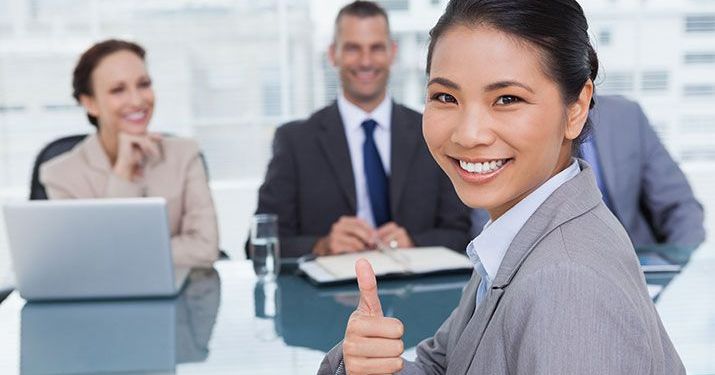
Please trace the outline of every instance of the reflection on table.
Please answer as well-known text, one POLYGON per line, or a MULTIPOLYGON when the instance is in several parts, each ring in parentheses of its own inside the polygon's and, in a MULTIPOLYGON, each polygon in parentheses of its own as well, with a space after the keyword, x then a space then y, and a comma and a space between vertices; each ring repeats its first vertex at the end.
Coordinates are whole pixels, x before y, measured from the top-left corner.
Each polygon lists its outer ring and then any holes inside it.
MULTIPOLYGON (((254 290, 255 314, 258 319, 273 319, 275 331, 269 333, 281 338, 288 346, 296 346, 319 350, 325 352, 329 350, 343 338, 347 320, 357 305, 359 297, 357 287, 353 284, 335 287, 316 287, 301 277, 294 275, 295 265, 290 261, 286 266, 287 271, 274 282, 256 282, 254 290)), ((406 348, 414 347, 422 340, 431 336, 448 316, 457 304, 464 286, 469 278, 470 274, 455 274, 411 279, 379 281, 379 294, 385 315, 399 318, 405 326, 405 334, 403 338, 406 348)), ((637 252, 657 252, 682 265, 686 265, 694 249, 671 246, 657 245, 640 248, 637 252)), ((648 283, 665 287, 679 273, 675 272, 657 272, 645 274, 648 283)))
MULTIPOLYGON (((315 287, 303 278, 295 275, 281 275, 275 283, 257 282, 254 289, 256 318, 273 318, 276 335, 280 336, 287 345, 314 349, 326 352, 343 338, 348 317, 354 311, 359 299, 359 292, 354 284, 344 286, 322 287, 315 287)), ((399 318, 405 326, 405 334, 403 338, 406 348, 414 346, 425 338, 430 337, 450 314, 458 302, 463 288, 469 278, 469 274, 462 274, 423 277, 418 279, 380 281, 379 294, 385 315, 399 318)))
MULTIPOLYGON (((109 371, 139 373, 154 372, 188 374, 315 374, 324 353, 342 339, 347 320, 359 300, 355 283, 331 287, 315 287, 289 267, 274 283, 257 282, 249 261, 218 261, 215 270, 194 271, 185 289, 177 299, 136 301, 90 302, 80 304, 80 308, 71 303, 53 304, 26 304, 17 292, 13 292, 0 306, 0 374, 31 373, 100 373, 109 371)), ((409 279, 379 281, 380 296, 385 314, 401 319, 405 324, 405 347, 413 347, 421 340, 432 335, 456 305, 469 275, 459 274, 409 279)), ((663 314, 663 306, 670 306, 663 316, 663 321, 687 366, 695 366, 697 374, 715 372, 715 364, 707 362, 712 356, 701 349, 715 349, 715 339, 702 334, 697 348, 691 345, 689 336, 677 336, 678 332, 690 334, 683 326, 700 325, 700 332, 707 332, 707 312, 699 301, 712 294, 701 279, 692 279, 693 263, 680 273, 649 274, 645 277, 650 283, 659 282, 667 286, 658 307, 663 314), (702 298, 693 300, 693 294, 702 298)), ((650 247, 648 251, 662 251, 671 259, 687 262, 692 251, 650 247)), ((712 286, 714 272, 708 274, 712 286)))
POLYGON ((208 344, 217 313, 220 299, 220 281, 217 271, 210 270, 193 270, 183 291, 175 298, 111 301, 60 302, 28 303, 21 310, 21 355, 20 366, 22 374, 49 374, 121 372, 173 372, 177 363, 204 361, 208 355, 208 344))

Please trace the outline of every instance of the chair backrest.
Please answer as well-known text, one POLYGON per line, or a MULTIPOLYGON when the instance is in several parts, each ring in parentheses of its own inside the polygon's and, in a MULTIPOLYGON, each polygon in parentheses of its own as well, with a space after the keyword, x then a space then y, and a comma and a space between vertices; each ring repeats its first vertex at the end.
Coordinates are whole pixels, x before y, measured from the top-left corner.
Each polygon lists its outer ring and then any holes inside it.
POLYGON ((45 162, 64 153, 69 151, 73 148, 87 136, 87 134, 80 135, 74 135, 61 138, 51 142, 40 151, 34 162, 32 174, 30 194, 30 200, 44 200, 48 199, 45 188, 39 180, 39 167, 45 162))

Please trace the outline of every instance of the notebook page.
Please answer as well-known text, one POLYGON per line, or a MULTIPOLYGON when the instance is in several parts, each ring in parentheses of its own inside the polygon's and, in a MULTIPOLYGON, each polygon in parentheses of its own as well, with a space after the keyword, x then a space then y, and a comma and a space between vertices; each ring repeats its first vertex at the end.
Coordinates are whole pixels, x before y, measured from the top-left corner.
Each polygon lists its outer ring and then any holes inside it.
POLYGON ((338 280, 355 278, 355 263, 358 259, 363 258, 367 259, 371 264, 376 275, 382 275, 392 273, 402 273, 406 272, 403 266, 378 251, 363 251, 365 252, 352 253, 330 256, 326 256, 318 257, 315 261, 328 272, 334 276, 338 280))
POLYGON ((399 249, 396 251, 399 257, 403 259, 403 263, 408 266, 410 271, 417 274, 431 272, 456 269, 468 269, 474 267, 465 255, 459 254, 453 251, 443 247, 424 247, 422 248, 399 249))

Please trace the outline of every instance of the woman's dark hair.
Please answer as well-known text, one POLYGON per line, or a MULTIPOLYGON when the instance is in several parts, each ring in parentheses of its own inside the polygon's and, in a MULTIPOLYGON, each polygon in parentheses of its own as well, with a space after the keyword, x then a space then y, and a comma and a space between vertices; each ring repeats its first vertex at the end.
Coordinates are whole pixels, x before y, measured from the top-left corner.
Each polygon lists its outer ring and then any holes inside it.
MULTIPOLYGON (((94 94, 92 88, 92 74, 103 58, 116 52, 125 50, 134 53, 143 60, 145 59, 145 50, 137 44, 122 40, 110 39, 95 44, 82 54, 73 72, 73 96, 79 104, 81 95, 86 95, 91 96, 94 94)), ((88 113, 87 116, 89 121, 93 126, 98 127, 98 119, 88 113)))
MULTIPOLYGON (((427 74, 429 74, 435 45, 441 36, 449 29, 455 26, 464 26, 468 27, 487 26, 525 40, 536 46, 541 53, 544 73, 557 83, 566 105, 576 102, 585 83, 590 79, 595 81, 599 65, 597 56, 589 40, 587 22, 581 6, 574 0, 451 0, 444 13, 430 32, 430 40, 427 59, 427 74)), ((588 119, 580 135, 574 142, 574 149, 587 138, 591 130, 591 121, 588 119)), ((593 98, 590 105, 592 109, 595 103, 593 98)))

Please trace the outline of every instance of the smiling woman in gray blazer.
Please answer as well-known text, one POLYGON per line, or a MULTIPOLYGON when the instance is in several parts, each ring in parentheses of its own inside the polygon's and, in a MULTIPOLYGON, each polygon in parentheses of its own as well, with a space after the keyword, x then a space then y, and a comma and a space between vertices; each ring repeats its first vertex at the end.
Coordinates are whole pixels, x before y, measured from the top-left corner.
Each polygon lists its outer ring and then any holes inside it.
POLYGON ((319 374, 535 374, 681 374, 686 373, 649 297, 645 281, 629 239, 622 226, 603 203, 590 165, 571 156, 588 132, 588 120, 599 63, 588 37, 587 22, 576 0, 452 0, 432 31, 427 62, 428 90, 423 123, 424 136, 433 157, 450 178, 461 200, 470 207, 487 209, 491 219, 484 230, 466 249, 476 269, 458 306, 433 337, 420 343, 414 363, 401 359, 403 326, 398 319, 383 317, 373 271, 367 261, 357 261, 356 268, 361 295, 359 306, 348 322, 344 341, 327 354, 319 374))

